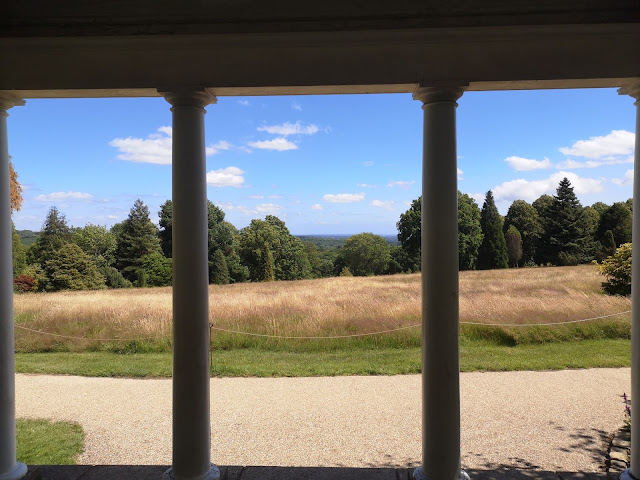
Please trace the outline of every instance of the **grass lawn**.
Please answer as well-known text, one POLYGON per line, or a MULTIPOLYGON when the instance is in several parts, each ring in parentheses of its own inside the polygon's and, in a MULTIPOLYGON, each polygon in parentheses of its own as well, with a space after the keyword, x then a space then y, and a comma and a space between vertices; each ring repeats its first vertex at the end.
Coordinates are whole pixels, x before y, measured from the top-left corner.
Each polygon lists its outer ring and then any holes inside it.
MULTIPOLYGON (((420 373, 421 358, 420 348, 388 348, 298 352, 251 349, 222 350, 214 352, 214 365, 211 371, 212 376, 254 376, 259 377, 292 376, 377 375, 420 373)), ((602 339, 505 346, 482 340, 461 339, 460 348, 460 365, 462 371, 546 370, 573 368, 622 367, 630 366, 630 341, 626 339, 602 339)), ((16 353, 16 371, 22 373, 61 374, 88 376, 137 377, 171 377, 171 353, 120 354, 105 352, 55 353, 16 353)))
POLYGON ((80 425, 64 422, 50 422, 46 420, 22 419, 17 419, 16 423, 17 445, 17 460, 28 465, 66 465, 75 464, 77 456, 83 451, 84 439, 84 434, 80 425))

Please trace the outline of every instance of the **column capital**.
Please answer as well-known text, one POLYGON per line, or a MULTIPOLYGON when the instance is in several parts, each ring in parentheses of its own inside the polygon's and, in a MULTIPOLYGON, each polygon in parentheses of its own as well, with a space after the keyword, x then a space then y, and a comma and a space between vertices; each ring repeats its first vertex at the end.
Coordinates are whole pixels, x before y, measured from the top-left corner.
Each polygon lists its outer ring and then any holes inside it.
POLYGON ((424 105, 439 102, 456 102, 462 95, 467 87, 466 85, 461 86, 457 85, 425 86, 418 84, 413 93, 413 99, 421 101, 424 105))
POLYGON ((634 82, 626 85, 618 89, 618 95, 629 95, 635 99, 634 105, 640 106, 640 78, 634 82))
POLYGON ((173 107, 182 106, 202 108, 208 105, 217 103, 217 97, 210 92, 209 89, 203 88, 177 88, 173 89, 169 88, 159 88, 158 91, 173 107))
POLYGON ((15 106, 24 106, 26 102, 20 97, 8 91, 0 91, 0 115, 4 116, 8 116, 7 110, 15 106))

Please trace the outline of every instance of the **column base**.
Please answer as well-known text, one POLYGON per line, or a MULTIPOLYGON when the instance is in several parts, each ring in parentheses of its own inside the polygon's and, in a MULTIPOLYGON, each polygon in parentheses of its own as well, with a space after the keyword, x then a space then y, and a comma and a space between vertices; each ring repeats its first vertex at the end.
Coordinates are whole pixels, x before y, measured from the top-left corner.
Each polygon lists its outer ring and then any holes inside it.
POLYGON ((0 480, 18 480, 24 477, 27 473, 28 469, 26 465, 17 461, 16 464, 12 470, 2 474, 0 472, 0 480))
MULTIPOLYGON (((413 474, 413 480, 432 480, 430 479, 424 475, 423 470, 421 465, 420 467, 416 468, 416 469, 413 474)), ((470 478, 468 474, 463 470, 461 470, 459 478, 453 480, 470 480, 470 478)), ((631 479, 634 480, 636 479, 631 479)))
POLYGON ((163 480, 220 480, 220 472, 217 466, 211 463, 211 469, 203 475, 192 477, 178 476, 174 476, 173 471, 173 467, 169 468, 163 475, 163 480))
POLYGON ((619 480, 638 480, 637 477, 633 476, 631 472, 631 469, 630 468, 623 471, 619 478, 619 480))

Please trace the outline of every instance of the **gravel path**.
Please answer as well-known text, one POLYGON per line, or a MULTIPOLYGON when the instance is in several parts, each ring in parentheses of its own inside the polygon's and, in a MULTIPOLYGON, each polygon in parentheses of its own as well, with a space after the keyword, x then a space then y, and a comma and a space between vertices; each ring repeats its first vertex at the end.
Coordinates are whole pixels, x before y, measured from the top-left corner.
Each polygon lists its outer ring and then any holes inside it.
MULTIPOLYGON (((290 378, 216 378, 211 380, 212 460, 219 465, 342 466, 416 466, 420 460, 420 376, 290 378)), ((462 464, 466 468, 513 467, 576 471, 596 471, 603 459, 603 439, 622 425, 624 407, 620 395, 630 391, 630 369, 592 369, 545 372, 461 373, 462 464)), ((16 379, 16 417, 74 421, 82 425, 86 434, 86 450, 78 461, 88 464, 171 464, 171 381, 166 379, 148 380, 31 375, 17 374, 16 379)))

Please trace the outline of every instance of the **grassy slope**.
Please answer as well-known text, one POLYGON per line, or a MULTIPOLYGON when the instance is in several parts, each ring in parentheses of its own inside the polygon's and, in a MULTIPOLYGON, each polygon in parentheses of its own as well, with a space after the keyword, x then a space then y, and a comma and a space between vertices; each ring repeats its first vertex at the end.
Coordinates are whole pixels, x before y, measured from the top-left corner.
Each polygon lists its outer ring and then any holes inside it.
POLYGON ((16 423, 17 449, 17 460, 28 465, 66 465, 75 464, 77 456, 83 452, 84 434, 80 425, 64 422, 50 422, 46 420, 18 419, 16 423))
MULTIPOLYGON (((413 347, 403 349, 385 348, 369 350, 338 350, 327 352, 293 352, 250 349, 219 351, 214 353, 214 365, 211 371, 213 376, 256 376, 260 377, 283 376, 384 375, 419 373, 421 362, 420 348, 413 347)), ((569 368, 624 367, 630 365, 630 341, 623 339, 600 339, 568 342, 506 346, 480 340, 464 340, 460 346, 460 365, 462 371, 548 370, 569 368)), ((16 358, 16 372, 32 373, 65 374, 89 376, 143 377, 171 377, 171 355, 167 353, 129 354, 125 355, 105 352, 86 352, 82 353, 17 353, 16 358)))
MULTIPOLYGON (((413 327, 420 322, 420 276, 415 274, 359 278, 339 278, 210 287, 211 321, 220 328, 263 335, 298 336, 341 336, 401 328, 391 333, 353 338, 303 340, 275 339, 213 331, 215 358, 212 375, 261 376, 286 376, 417 373, 420 369, 421 329, 413 327)), ((629 299, 603 295, 599 288, 602 277, 590 266, 471 272, 460 272, 460 335, 461 369, 470 370, 552 369, 629 365, 629 314, 595 321, 552 326, 535 325, 595 317, 631 309, 629 299), (501 324, 497 327, 469 325, 465 322, 501 324), (509 324, 534 326, 513 327, 509 324)), ((166 377, 171 375, 171 288, 19 295, 15 298, 17 365, 18 372, 140 377, 166 377), (108 338, 128 338, 136 341, 112 341, 108 338), (54 335, 43 335, 32 330, 46 331, 54 335)))

